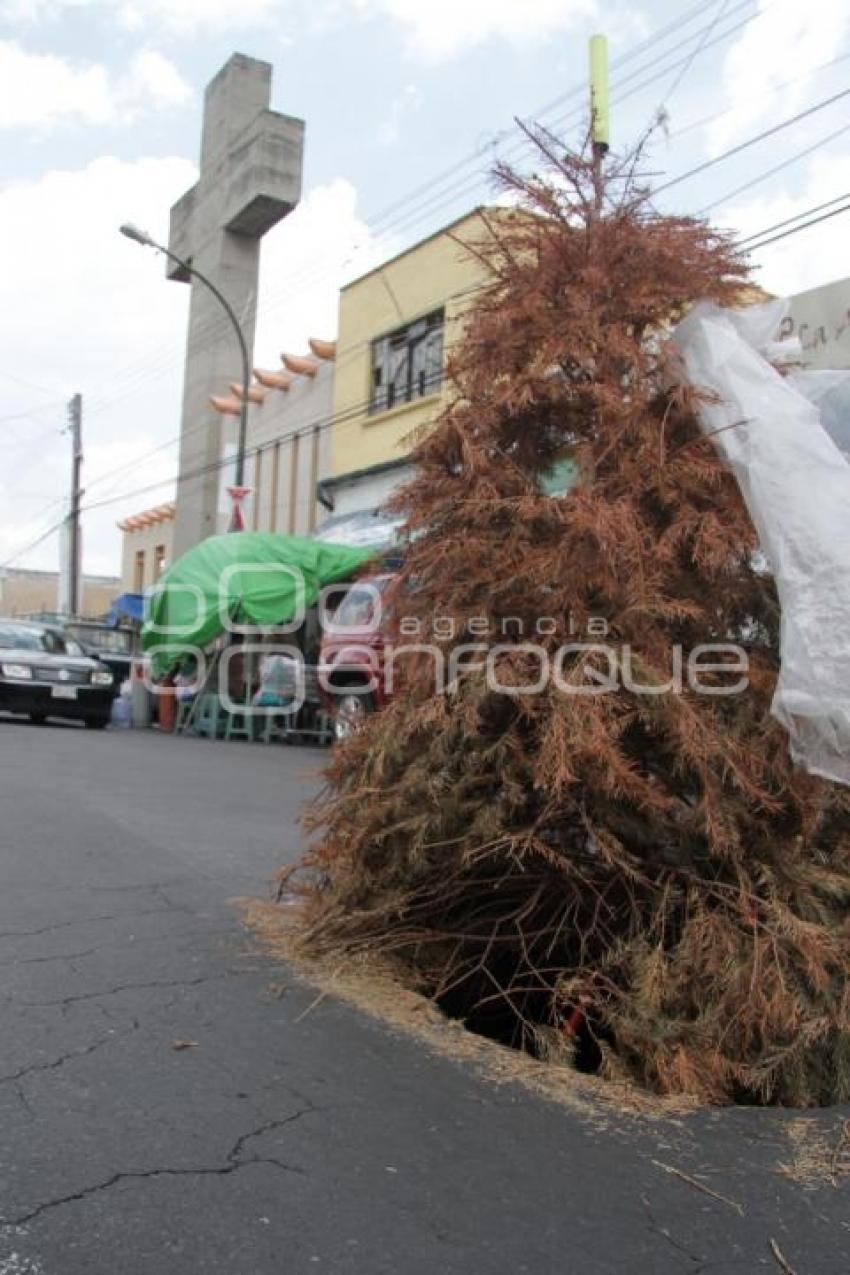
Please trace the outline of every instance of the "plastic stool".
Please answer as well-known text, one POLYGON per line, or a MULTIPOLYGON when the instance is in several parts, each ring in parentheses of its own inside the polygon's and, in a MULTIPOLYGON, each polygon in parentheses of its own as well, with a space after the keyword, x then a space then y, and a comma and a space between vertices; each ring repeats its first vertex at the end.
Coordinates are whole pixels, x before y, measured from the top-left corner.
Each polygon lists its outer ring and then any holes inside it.
POLYGON ((230 712, 226 714, 225 741, 237 738, 254 742, 254 720, 253 713, 245 709, 230 712))
POLYGON ((333 720, 330 714, 326 711, 322 709, 317 714, 317 719, 316 723, 319 743, 327 745, 333 743, 335 738, 333 720))
POLYGON ((194 724, 195 733, 200 737, 216 739, 220 737, 222 712, 219 697, 212 693, 201 695, 194 724))
POLYGON ((177 712, 174 730, 175 734, 181 734, 185 732, 187 727, 187 722, 192 712, 193 704, 193 699, 183 699, 178 701, 177 708, 177 712))
POLYGON ((281 740, 286 738, 289 732, 290 725, 297 715, 288 709, 268 713, 263 720, 260 736, 261 741, 268 744, 276 740, 281 740))

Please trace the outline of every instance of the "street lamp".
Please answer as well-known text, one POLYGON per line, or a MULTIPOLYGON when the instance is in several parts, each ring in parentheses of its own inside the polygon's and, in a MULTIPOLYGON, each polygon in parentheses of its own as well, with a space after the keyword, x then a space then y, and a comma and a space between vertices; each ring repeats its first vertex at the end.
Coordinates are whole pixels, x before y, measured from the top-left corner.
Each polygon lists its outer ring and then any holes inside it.
POLYGON ((247 441, 248 394, 251 380, 251 365, 247 346, 240 322, 227 299, 216 285, 190 262, 182 259, 152 238, 149 234, 129 222, 119 227, 121 235, 143 246, 152 248, 167 257, 190 275, 201 281, 214 295, 224 310, 237 336, 242 363, 242 392, 240 398, 240 419, 236 463, 235 486, 230 489, 234 501, 229 531, 238 531, 244 529, 239 501, 246 493, 244 486, 244 472, 247 441))

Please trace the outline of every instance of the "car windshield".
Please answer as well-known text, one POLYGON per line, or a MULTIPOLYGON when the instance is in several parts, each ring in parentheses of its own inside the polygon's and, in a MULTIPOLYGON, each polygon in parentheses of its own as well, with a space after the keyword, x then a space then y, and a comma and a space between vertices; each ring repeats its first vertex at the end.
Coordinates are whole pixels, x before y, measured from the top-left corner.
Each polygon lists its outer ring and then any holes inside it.
POLYGON ((0 623, 0 649, 42 651, 46 649, 43 632, 23 626, 0 623))
POLYGON ((90 649, 111 654, 129 655, 131 651, 131 634, 125 630, 82 626, 68 626, 69 630, 79 642, 90 649))
POLYGON ((332 623, 335 628, 354 628, 368 626, 373 622, 376 603, 381 594, 385 591, 389 583, 388 579, 378 579, 353 586, 334 613, 332 623))

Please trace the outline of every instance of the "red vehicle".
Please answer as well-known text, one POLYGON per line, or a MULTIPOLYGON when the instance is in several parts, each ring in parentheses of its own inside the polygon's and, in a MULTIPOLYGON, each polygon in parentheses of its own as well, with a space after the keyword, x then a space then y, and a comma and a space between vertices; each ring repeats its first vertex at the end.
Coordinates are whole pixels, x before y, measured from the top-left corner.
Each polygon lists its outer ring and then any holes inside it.
POLYGON ((390 585, 396 577, 390 573, 366 577, 353 583, 324 626, 319 657, 319 684, 323 700, 332 718, 336 740, 346 739, 358 730, 369 713, 381 709, 390 697, 385 675, 385 652, 389 641, 387 608, 384 601, 390 585))

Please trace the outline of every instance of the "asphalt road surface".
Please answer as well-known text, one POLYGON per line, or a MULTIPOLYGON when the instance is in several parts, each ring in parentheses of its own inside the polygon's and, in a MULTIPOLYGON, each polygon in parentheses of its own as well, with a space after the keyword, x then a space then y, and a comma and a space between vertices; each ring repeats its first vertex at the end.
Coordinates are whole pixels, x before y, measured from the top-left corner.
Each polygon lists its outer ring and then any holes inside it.
POLYGON ((313 787, 322 754, 316 750, 167 738, 131 732, 91 732, 0 722, 0 1275, 486 1275, 649 1275, 794 1271, 796 1275, 849 1275, 850 1207, 839 1141, 846 1111, 799 1114, 729 1109, 656 1122, 587 1119, 515 1085, 493 1086, 468 1063, 454 1062, 329 998, 304 1015, 316 996, 247 946, 232 899, 264 892, 276 867, 299 852, 298 809, 313 787), (804 1187, 781 1170, 799 1148, 820 1147, 820 1173, 834 1143, 835 1186, 822 1176, 804 1187))

